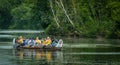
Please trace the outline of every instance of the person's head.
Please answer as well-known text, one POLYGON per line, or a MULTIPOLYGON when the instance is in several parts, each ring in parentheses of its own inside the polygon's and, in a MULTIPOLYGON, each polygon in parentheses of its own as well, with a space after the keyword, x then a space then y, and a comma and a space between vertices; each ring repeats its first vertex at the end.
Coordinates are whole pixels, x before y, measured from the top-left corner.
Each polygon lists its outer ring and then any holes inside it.
POLYGON ((22 36, 18 37, 21 39, 22 39, 22 36))
POLYGON ((36 41, 37 40, 40 38, 36 37, 36 41))
POLYGON ((47 37, 47 39, 50 39, 50 37, 47 37))

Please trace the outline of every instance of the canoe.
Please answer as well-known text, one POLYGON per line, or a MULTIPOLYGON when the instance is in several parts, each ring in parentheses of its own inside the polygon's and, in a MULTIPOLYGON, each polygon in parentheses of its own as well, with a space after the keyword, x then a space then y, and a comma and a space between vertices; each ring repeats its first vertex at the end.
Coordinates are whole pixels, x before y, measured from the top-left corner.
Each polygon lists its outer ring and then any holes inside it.
POLYGON ((16 40, 14 37, 13 42, 13 48, 16 49, 37 49, 50 50, 61 50, 63 45, 63 40, 61 38, 56 45, 56 46, 49 45, 39 46, 31 46, 33 47, 27 46, 21 46, 17 43, 15 42, 16 40), (19 47, 18 48, 18 46, 19 46, 19 47))

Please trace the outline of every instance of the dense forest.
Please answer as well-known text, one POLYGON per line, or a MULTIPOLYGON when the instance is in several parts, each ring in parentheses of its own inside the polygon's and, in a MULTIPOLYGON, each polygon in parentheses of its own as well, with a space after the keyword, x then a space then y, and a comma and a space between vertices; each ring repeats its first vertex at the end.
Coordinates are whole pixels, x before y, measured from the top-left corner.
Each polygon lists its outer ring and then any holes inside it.
POLYGON ((86 37, 90 37, 94 38, 98 37, 111 38, 120 38, 120 17, 120 1, 118 0, 0 0, 0 28, 1 30, 6 29, 10 29, 10 30, 14 29, 34 30, 45 30, 46 33, 50 35, 70 36, 86 37))

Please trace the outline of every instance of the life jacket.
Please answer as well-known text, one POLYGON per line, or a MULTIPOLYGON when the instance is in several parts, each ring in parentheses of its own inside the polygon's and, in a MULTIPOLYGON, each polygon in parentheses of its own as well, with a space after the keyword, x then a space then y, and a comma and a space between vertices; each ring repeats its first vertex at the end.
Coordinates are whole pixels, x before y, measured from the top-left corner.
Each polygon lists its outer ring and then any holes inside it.
POLYGON ((44 39, 42 42, 43 45, 46 45, 47 43, 44 39))
POLYGON ((37 44, 41 43, 41 41, 39 40, 35 40, 36 45, 37 44))
POLYGON ((46 39, 47 44, 51 44, 52 41, 49 39, 47 41, 46 39))
POLYGON ((23 44, 23 39, 19 39, 18 42, 19 44, 23 44))

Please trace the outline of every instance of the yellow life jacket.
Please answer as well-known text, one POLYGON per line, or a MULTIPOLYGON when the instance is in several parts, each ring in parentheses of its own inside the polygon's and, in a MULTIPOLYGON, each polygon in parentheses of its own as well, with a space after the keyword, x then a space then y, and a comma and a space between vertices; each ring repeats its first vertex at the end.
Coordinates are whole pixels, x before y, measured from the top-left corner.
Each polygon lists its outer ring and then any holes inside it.
POLYGON ((19 44, 23 44, 23 39, 19 39, 19 44))
POLYGON ((51 40, 49 38, 47 41, 47 44, 51 44, 51 40))
POLYGON ((43 41, 42 44, 45 45, 46 45, 46 41, 43 41))
POLYGON ((38 44, 41 43, 40 40, 36 40, 34 41, 38 44))

